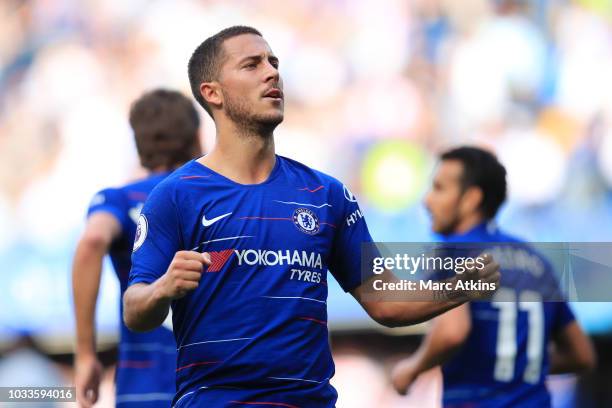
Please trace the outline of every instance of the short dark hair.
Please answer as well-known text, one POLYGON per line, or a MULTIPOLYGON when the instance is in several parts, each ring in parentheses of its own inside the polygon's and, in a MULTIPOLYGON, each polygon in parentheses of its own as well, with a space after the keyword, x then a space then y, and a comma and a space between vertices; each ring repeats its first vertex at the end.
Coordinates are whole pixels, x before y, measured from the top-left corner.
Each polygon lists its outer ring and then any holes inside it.
POLYGON ((144 94, 132 104, 129 115, 129 122, 134 132, 136 145, 142 166, 150 170, 162 167, 168 169, 174 168, 192 159, 197 153, 196 147, 199 146, 199 132, 200 119, 197 111, 191 100, 179 92, 163 89, 157 89, 144 94))
POLYGON ((200 93, 200 84, 204 82, 211 82, 218 78, 219 69, 223 58, 223 50, 222 46, 224 41, 233 37, 245 34, 254 34, 263 37, 261 33, 254 28, 246 26, 232 26, 221 31, 205 40, 196 48, 191 57, 188 64, 188 73, 191 89, 194 97, 212 118, 212 111, 200 93))
POLYGON ((479 187, 484 195, 479 209, 488 220, 494 218, 499 208, 506 199, 507 192, 506 171, 504 167, 493 154, 485 150, 474 147, 464 146, 448 150, 440 156, 441 160, 456 160, 461 162, 463 166, 463 171, 461 180, 462 188, 464 191, 470 187, 479 187))

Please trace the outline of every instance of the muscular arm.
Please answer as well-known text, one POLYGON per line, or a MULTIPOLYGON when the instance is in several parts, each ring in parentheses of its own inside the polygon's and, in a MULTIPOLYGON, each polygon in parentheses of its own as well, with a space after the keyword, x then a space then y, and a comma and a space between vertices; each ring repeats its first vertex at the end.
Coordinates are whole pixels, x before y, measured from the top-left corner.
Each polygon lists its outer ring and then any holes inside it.
POLYGON ((553 338, 552 350, 550 358, 550 374, 573 373, 577 373, 591 370, 594 368, 596 359, 595 352, 591 341, 588 337, 582 330, 576 321, 572 321, 557 333, 553 338))
POLYGON ((96 402, 102 367, 96 355, 95 316, 96 305, 100 282, 103 258, 108 251, 112 242, 121 232, 121 225, 114 216, 106 212, 97 212, 89 217, 84 233, 79 240, 73 260, 72 275, 72 282, 77 339, 76 344, 76 375, 75 382, 77 389, 77 397, 82 406, 87 407, 96 402))
POLYGON ((393 385, 400 394, 405 394, 410 385, 416 378, 420 374, 447 361, 462 345, 468 336, 471 329, 471 319, 468 305, 464 304, 439 316, 433 320, 430 330, 415 353, 408 358, 398 363, 392 375, 393 385))
POLYGON ((165 296, 160 290, 160 279, 151 284, 138 283, 129 287, 123 297, 124 307, 123 319, 127 327, 136 332, 144 332, 152 330, 161 325, 168 314, 172 298, 165 296))
MULTIPOLYGON (((389 327, 396 327, 417 324, 431 319, 447 311, 463 304, 469 300, 465 295, 453 300, 425 301, 394 301, 382 299, 374 299, 374 296, 379 297, 381 295, 371 295, 371 289, 372 285, 370 280, 352 291, 351 293, 357 300, 364 309, 374 320, 383 325, 389 327)), ((384 280, 386 282, 393 282, 398 280, 386 271, 383 275, 387 275, 384 280)), ((419 291, 419 297, 426 297, 425 291, 419 291)), ((433 298, 433 292, 430 296, 433 298)))
MULTIPOLYGON (((399 280, 387 270, 381 275, 372 278, 351 292, 365 310, 374 320, 388 327, 395 327, 416 324, 430 319, 461 305, 470 300, 489 297, 494 292, 478 293, 453 290, 447 291, 446 299, 439 299, 439 291, 426 290, 412 291, 411 295, 413 299, 430 299, 432 300, 420 301, 414 300, 394 301, 383 298, 390 293, 372 293, 372 282, 377 279, 387 283, 391 282, 395 283, 399 280)), ((459 278, 457 275, 450 280, 453 289, 455 279, 473 279, 489 283, 495 283, 495 287, 498 286, 500 277, 499 266, 490 255, 483 255, 484 265, 483 269, 467 272, 459 278)))
POLYGON ((165 273, 151 284, 137 283, 129 287, 124 294, 123 301, 124 308, 123 317, 126 326, 134 331, 140 332, 149 331, 161 325, 168 314, 172 300, 181 298, 198 287, 203 267, 211 262, 209 254, 192 251, 179 251, 175 255, 165 273))

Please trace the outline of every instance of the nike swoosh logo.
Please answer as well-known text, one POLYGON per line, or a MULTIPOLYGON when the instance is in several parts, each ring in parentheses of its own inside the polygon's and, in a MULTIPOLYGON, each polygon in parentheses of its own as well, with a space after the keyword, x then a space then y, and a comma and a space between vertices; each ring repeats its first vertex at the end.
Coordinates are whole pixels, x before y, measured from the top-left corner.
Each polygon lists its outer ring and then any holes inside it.
POLYGON ((232 212, 231 212, 216 217, 209 220, 207 220, 205 214, 202 218, 202 223, 204 227, 207 227, 224 218, 232 214, 232 212))

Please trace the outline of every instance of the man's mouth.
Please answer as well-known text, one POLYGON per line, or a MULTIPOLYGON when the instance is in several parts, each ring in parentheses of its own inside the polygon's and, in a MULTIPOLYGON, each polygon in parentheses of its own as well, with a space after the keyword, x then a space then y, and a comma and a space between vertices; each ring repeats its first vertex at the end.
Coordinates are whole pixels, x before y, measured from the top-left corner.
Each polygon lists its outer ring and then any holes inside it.
POLYGON ((273 88, 269 90, 263 95, 263 97, 277 99, 281 99, 281 101, 284 97, 283 93, 280 89, 276 88, 273 88))

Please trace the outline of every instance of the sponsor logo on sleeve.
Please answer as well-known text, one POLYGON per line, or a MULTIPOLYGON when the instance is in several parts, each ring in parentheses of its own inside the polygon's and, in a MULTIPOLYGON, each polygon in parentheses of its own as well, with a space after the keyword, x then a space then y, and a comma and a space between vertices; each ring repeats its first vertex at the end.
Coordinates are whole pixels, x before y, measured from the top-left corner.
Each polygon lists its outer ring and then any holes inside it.
POLYGON ((135 240, 133 250, 134 251, 138 250, 144 242, 146 238, 148 231, 148 222, 144 214, 140 214, 137 225, 135 240))
POLYGON ((346 219, 346 223, 348 227, 349 227, 354 224, 363 217, 363 215, 359 209, 357 209, 349 215, 346 219))
POLYGON ((355 197, 351 191, 345 186, 347 185, 343 185, 344 195, 346 199, 350 202, 357 202, 356 198, 355 197))

